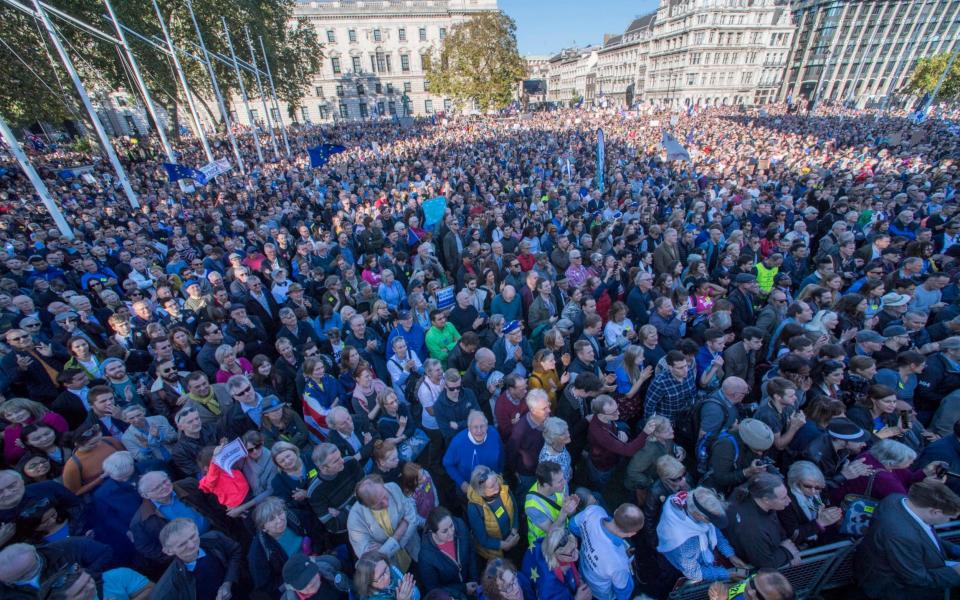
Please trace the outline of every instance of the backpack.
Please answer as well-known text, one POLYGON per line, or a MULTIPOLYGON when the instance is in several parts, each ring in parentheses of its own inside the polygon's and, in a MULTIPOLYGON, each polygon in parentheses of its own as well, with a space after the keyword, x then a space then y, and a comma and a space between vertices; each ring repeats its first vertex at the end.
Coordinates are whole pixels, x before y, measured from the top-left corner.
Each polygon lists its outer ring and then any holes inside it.
POLYGON ((682 409, 675 418, 675 442, 685 449, 689 457, 697 446, 700 439, 700 412, 703 406, 708 402, 713 402, 722 405, 717 399, 707 396, 682 409))
POLYGON ((732 442, 734 450, 734 464, 739 458, 740 451, 738 442, 735 436, 728 431, 721 431, 715 436, 707 435, 702 438, 698 443, 695 450, 696 464, 696 468, 698 472, 705 477, 710 469, 709 462, 711 452, 715 445, 724 439, 728 439, 732 442))

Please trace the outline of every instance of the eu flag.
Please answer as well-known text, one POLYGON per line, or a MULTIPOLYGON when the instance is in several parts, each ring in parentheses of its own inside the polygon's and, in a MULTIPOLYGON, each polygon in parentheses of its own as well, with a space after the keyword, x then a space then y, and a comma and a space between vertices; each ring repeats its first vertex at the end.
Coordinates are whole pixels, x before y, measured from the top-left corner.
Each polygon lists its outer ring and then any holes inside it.
POLYGON ((162 163, 165 169, 171 182, 183 179, 192 179, 201 184, 205 184, 207 179, 203 172, 180 164, 162 163))
POLYGON ((311 167, 316 168, 324 166, 328 161, 331 156, 346 151, 346 147, 338 144, 321 144, 313 148, 309 148, 308 151, 311 163, 311 167))

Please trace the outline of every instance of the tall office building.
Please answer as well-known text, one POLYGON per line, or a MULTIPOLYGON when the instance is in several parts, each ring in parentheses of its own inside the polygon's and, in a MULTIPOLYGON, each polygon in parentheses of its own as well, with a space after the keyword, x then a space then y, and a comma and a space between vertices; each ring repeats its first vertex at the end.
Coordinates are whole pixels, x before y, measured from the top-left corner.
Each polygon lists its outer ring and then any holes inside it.
POLYGON ((796 0, 790 5, 797 28, 797 36, 789 58, 785 82, 779 93, 780 100, 852 102, 859 106, 883 106, 888 103, 889 95, 897 93, 908 80, 918 59, 922 57, 954 50, 960 35, 960 3, 956 0, 796 0))

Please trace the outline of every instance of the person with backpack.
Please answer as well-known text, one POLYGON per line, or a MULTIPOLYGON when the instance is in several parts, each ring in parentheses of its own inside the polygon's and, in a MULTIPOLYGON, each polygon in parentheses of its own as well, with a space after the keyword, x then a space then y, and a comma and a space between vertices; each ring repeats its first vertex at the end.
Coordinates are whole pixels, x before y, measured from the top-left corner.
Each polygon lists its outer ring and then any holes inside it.
POLYGON ((761 421, 749 418, 742 421, 736 431, 729 432, 724 431, 719 434, 710 451, 707 471, 700 484, 726 494, 755 475, 770 471, 772 464, 764 459, 764 453, 772 447, 774 442, 774 435, 771 429, 761 421))
POLYGON ((700 400, 695 404, 683 410, 676 418, 675 433, 675 441, 692 457, 697 461, 698 472, 702 474, 706 471, 709 452, 718 435, 731 429, 737 422, 739 418, 738 406, 749 393, 749 385, 740 377, 727 377, 716 391, 700 400))

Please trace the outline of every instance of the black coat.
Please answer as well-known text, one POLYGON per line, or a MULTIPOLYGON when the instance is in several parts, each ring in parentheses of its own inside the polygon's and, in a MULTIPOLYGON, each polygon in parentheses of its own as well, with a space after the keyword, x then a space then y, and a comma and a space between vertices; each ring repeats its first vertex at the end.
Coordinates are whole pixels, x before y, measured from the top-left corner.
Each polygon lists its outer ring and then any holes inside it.
MULTIPOLYGON (((84 536, 72 536, 55 542, 38 546, 36 550, 45 561, 40 576, 41 582, 68 565, 74 564, 78 565, 98 580, 100 574, 111 564, 113 553, 111 547, 84 536)), ((28 586, 22 586, 0 582, 0 598, 7 600, 35 600, 39 597, 36 588, 28 586)))
POLYGON ((745 326, 753 326, 756 322, 756 312, 753 308, 753 304, 752 294, 744 293, 738 288, 732 291, 727 298, 733 305, 733 309, 731 315, 734 331, 742 331, 745 326))
POLYGON ((924 371, 918 377, 918 383, 915 394, 916 407, 918 411, 935 411, 942 398, 960 387, 960 372, 952 369, 944 356, 938 352, 928 357, 924 371))
MULTIPOLYGON (((200 536, 200 546, 208 556, 216 558, 221 564, 224 570, 225 574, 223 583, 229 582, 233 584, 233 595, 240 597, 246 596, 236 587, 239 580, 242 555, 241 546, 223 534, 214 531, 210 531, 200 536)), ((175 558, 159 580, 151 593, 151 598, 167 600, 203 600, 197 598, 196 578, 187 569, 182 560, 175 558)))
POLYGON ((456 562, 438 548, 429 532, 424 532, 417 567, 417 582, 426 590, 442 589, 455 597, 466 597, 466 582, 479 582, 479 580, 473 545, 468 527, 460 518, 452 517, 456 531, 454 539, 457 560, 456 562))
POLYGON ((790 552, 780 544, 789 537, 783 529, 775 512, 767 512, 761 509, 750 496, 734 501, 728 510, 729 526, 724 532, 736 551, 737 555, 747 562, 759 568, 779 568, 785 566, 792 558, 790 552))
POLYGON ((940 547, 936 546, 925 530, 907 511, 903 503, 904 495, 894 494, 883 499, 875 512, 869 528, 855 555, 855 575, 862 591, 870 598, 897 600, 908 598, 912 600, 938 599, 943 598, 945 589, 960 587, 960 573, 945 564, 946 559, 955 560, 960 557, 960 547, 940 539, 940 547))
MULTIPOLYGON (((247 554, 247 562, 255 591, 260 593, 265 597, 276 599, 280 597, 280 590, 283 585, 282 570, 289 556, 276 539, 260 530, 254 537, 247 554)), ((287 511, 287 525, 289 529, 298 535, 304 536, 305 532, 301 530, 297 516, 287 511)))

